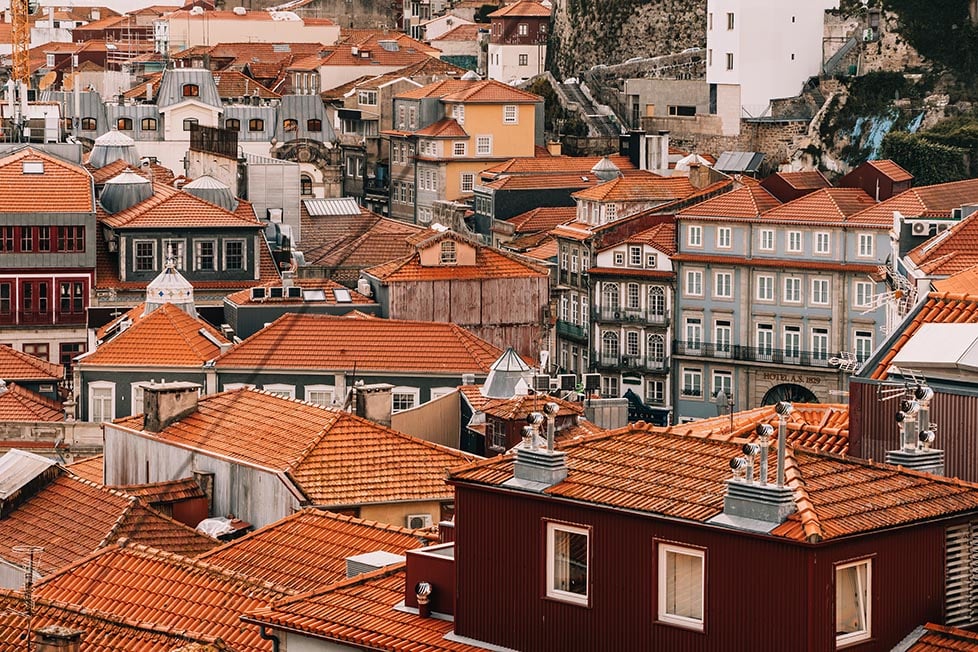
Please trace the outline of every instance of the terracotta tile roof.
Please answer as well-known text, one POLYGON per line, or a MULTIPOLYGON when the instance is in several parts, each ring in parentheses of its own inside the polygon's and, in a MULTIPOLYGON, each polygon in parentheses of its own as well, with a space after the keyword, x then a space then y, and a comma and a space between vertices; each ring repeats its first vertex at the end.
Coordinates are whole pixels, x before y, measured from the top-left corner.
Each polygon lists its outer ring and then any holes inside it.
POLYGON ((62 404, 26 389, 14 383, 8 383, 5 390, 0 395, 0 421, 60 422, 64 420, 64 414, 62 404))
POLYGON ((239 615, 265 606, 289 594, 284 589, 221 569, 206 563, 139 545, 107 548, 36 583, 35 594, 43 599, 60 601, 138 621, 151 623, 177 631, 185 630, 209 637, 219 637, 234 650, 267 652, 269 644, 260 638, 258 628, 241 624, 239 615))
POLYGON ((174 652, 181 650, 203 652, 232 652, 230 648, 214 637, 206 637, 187 630, 177 630, 169 627, 140 622, 126 617, 104 613, 96 610, 34 597, 34 609, 30 621, 24 611, 23 594, 0 588, 0 649, 11 652, 24 649, 23 635, 26 631, 54 626, 87 633, 82 640, 81 650, 88 652, 174 652))
POLYGON ((166 504, 194 498, 206 497, 205 493, 193 476, 185 478, 169 481, 131 485, 118 486, 114 488, 129 495, 136 496, 148 504, 153 505, 166 504))
POLYGON ((0 212, 92 213, 95 209, 94 189, 91 176, 82 166, 71 163, 31 147, 26 147, 0 159, 0 212), (23 169, 24 164, 43 165, 43 174, 24 173, 23 169))
POLYGON ((415 135, 434 138, 468 138, 469 135, 465 131, 454 118, 444 118, 414 132, 415 135))
POLYGON ((684 198, 697 190, 685 176, 663 177, 648 172, 642 175, 635 174, 616 178, 584 190, 571 194, 574 199, 603 202, 623 202, 668 201, 684 198))
POLYGON ((188 192, 158 183, 153 183, 153 196, 129 208, 110 215, 99 205, 98 216, 100 222, 114 228, 145 228, 158 229, 162 227, 177 228, 253 227, 257 229, 264 228, 255 216, 251 203, 239 199, 236 210, 232 212, 197 197, 188 192))
POLYGON ((892 360, 923 324, 934 323, 978 323, 978 295, 964 295, 931 293, 925 302, 909 321, 901 325, 901 332, 881 358, 869 377, 873 379, 886 379, 892 360))
POLYGON ((906 257, 926 274, 933 276, 951 276, 978 265, 978 213, 973 213, 943 232, 936 235, 909 252, 906 257))
POLYGON ((385 33, 381 30, 342 30, 339 42, 332 46, 328 46, 327 51, 321 56, 317 56, 316 66, 390 66, 405 67, 439 55, 441 51, 429 45, 411 38, 404 33, 392 32, 385 33), (384 41, 397 41, 396 49, 387 49, 380 43, 384 41))
POLYGON ((66 466, 66 469, 72 474, 80 478, 96 484, 102 485, 104 481, 104 455, 97 455, 76 461, 66 466))
MULTIPOLYGON (((703 523, 722 513, 730 459, 741 454, 741 444, 662 433, 640 423, 628 427, 563 445, 570 473, 565 480, 545 490, 546 494, 591 505, 626 509, 703 523)), ((786 485, 793 490, 797 510, 770 533, 775 537, 812 542, 978 511, 978 485, 890 466, 789 447, 786 452, 786 485)), ((449 482, 499 486, 513 475, 513 454, 509 454, 474 464, 450 473, 449 482)), ((776 467, 776 446, 772 446, 769 469, 776 467)))
MULTIPOLYGON (((153 435, 155 440, 239 461, 243 464, 287 473, 315 505, 335 507, 396 502, 450 500, 453 494, 444 481, 446 471, 476 457, 403 434, 343 411, 278 397, 261 391, 242 389, 202 397, 195 412, 153 435)), ((132 417, 115 421, 118 426, 142 431, 142 417, 132 417)))
POLYGON ((912 188, 881 202, 858 217, 869 220, 893 223, 893 214, 895 210, 908 217, 942 217, 949 218, 953 209, 968 204, 978 203, 978 178, 966 180, 912 188))
POLYGON ((335 268, 346 268, 356 270, 359 276, 359 270, 400 258, 414 251, 414 247, 407 242, 407 238, 425 231, 424 227, 380 216, 367 211, 354 215, 311 216, 304 202, 300 206, 302 240, 301 245, 307 264, 335 268))
POLYGON ((820 171, 814 170, 810 171, 784 172, 779 172, 772 175, 778 177, 791 187, 798 190, 815 190, 823 188, 829 188, 833 186, 820 171))
POLYGON ((558 244, 555 238, 549 238, 539 245, 523 252, 523 255, 529 258, 541 261, 546 261, 556 258, 558 251, 558 244))
POLYGON ((217 546, 218 542, 149 508, 136 498, 98 485, 69 474, 63 474, 52 481, 0 520, 0 557, 9 560, 21 559, 12 547, 19 545, 39 545, 45 548, 39 563, 43 575, 63 567, 123 538, 140 543, 152 544, 175 553, 197 555, 217 546))
POLYGON ((882 160, 870 160, 865 163, 875 168, 895 182, 912 181, 914 177, 904 169, 893 161, 888 159, 882 160))
POLYGON ((933 281, 932 284, 936 293, 942 294, 973 295, 978 295, 978 264, 943 279, 933 281))
POLYGON ((539 207, 507 219, 513 225, 516 233, 531 233, 548 230, 575 219, 577 210, 575 206, 565 207, 539 207))
POLYGON ((430 266, 421 264, 420 254, 416 252, 398 260, 396 260, 363 271, 385 283, 449 280, 480 280, 510 278, 523 278, 548 276, 548 272, 530 261, 518 258, 513 254, 479 244, 476 248, 476 261, 474 265, 442 265, 430 266))
POLYGON ((477 41, 480 30, 486 29, 486 25, 472 24, 461 24, 436 38, 431 40, 435 43, 441 41, 464 42, 473 42, 477 41))
MULTIPOLYGON (((483 177, 493 178, 499 175, 553 174, 572 173, 583 175, 592 175, 591 169, 605 157, 595 156, 587 157, 553 156, 548 153, 540 156, 513 158, 488 168, 481 173, 483 177)), ((634 170, 634 166, 628 158, 620 155, 612 155, 608 157, 621 171, 634 170)))
POLYGON ((627 238, 624 242, 632 244, 647 244, 670 256, 674 255, 677 249, 676 240, 676 226, 674 221, 659 223, 658 224, 644 231, 635 234, 627 238))
POLYGON ((416 615, 393 609, 404 597, 406 571, 403 563, 337 583, 319 591, 276 602, 269 607, 253 611, 244 617, 245 622, 262 623, 304 633, 350 646, 396 651, 411 650, 424 650, 432 652, 483 652, 487 648, 445 639, 446 635, 453 632, 453 621, 436 618, 422 618, 416 615))
POLYGON ((918 628, 897 648, 903 652, 973 652, 978 651, 978 633, 955 627, 950 627, 932 623, 928 623, 918 628))
POLYGON ((0 379, 8 381, 44 381, 48 380, 59 381, 64 378, 64 369, 61 365, 48 362, 29 354, 13 349, 10 345, 0 344, 0 379))
POLYGON ((546 395, 534 394, 502 399, 498 398, 487 399, 479 410, 485 413, 504 420, 512 420, 525 419, 531 412, 542 412, 544 405, 550 402, 556 403, 559 408, 556 416, 583 415, 584 409, 582 405, 546 395))
POLYGON ((440 374, 486 373, 503 352, 456 324, 386 319, 356 316, 341 316, 286 313, 274 322, 236 346, 218 359, 215 366, 220 370, 231 369, 336 370, 371 372, 404 372, 440 374))
POLYGON ((236 70, 223 70, 214 73, 214 80, 217 86, 218 94, 221 98, 233 98, 245 96, 256 96, 266 99, 276 99, 282 96, 278 93, 274 92, 252 78, 236 70))
POLYGON ((346 558, 364 553, 383 551, 403 555, 405 551, 430 544, 437 537, 422 532, 316 509, 307 508, 238 539, 201 555, 198 559, 300 592, 312 591, 346 578, 346 558))
POLYGON ((590 226, 584 223, 574 221, 559 225, 550 231, 555 237, 564 238, 580 241, 587 240, 592 234, 590 226))
POLYGON ((526 175, 501 175, 484 185, 489 188, 496 190, 519 190, 564 188, 573 189, 590 188, 602 183, 600 179, 589 173, 585 175, 573 173, 553 173, 526 175))
MULTIPOLYGON (((528 249, 536 247, 554 239, 549 231, 540 231, 518 236, 502 244, 501 248, 512 251, 522 252, 528 249)), ((523 253, 524 257, 527 254, 523 253)))
MULTIPOLYGON (((324 305, 367 304, 375 305, 376 303, 373 299, 329 279, 311 278, 293 278, 292 282, 294 286, 307 290, 322 290, 325 298, 311 303, 303 298, 275 297, 268 297, 258 300, 252 300, 250 288, 227 295, 226 299, 231 303, 238 306, 249 305, 313 305, 320 306, 324 305), (350 301, 341 303, 337 299, 332 291, 337 289, 346 290, 350 296, 350 301)), ((281 287, 281 282, 264 283, 264 287, 281 287)))
POLYGON ((430 84, 417 89, 409 90, 396 97, 408 99, 439 98, 444 102, 457 103, 534 103, 542 100, 540 96, 515 88, 494 80, 474 80, 448 79, 430 84))
POLYGON ((748 185, 706 200, 682 210, 677 215, 686 217, 756 218, 767 211, 777 207, 781 204, 774 196, 759 186, 755 185, 748 185))
POLYGON ((175 178, 173 172, 168 168, 156 163, 150 165, 149 171, 142 167, 133 167, 123 159, 119 159, 98 169, 93 169, 86 164, 92 175, 96 185, 101 185, 125 171, 129 170, 143 177, 165 185, 170 185, 175 178))
POLYGON ((856 223, 871 226, 892 227, 892 214, 888 223, 880 223, 869 215, 858 216, 858 214, 875 205, 875 201, 860 188, 823 188, 807 194, 799 198, 766 211, 761 216, 762 222, 797 223, 856 223))
POLYGON ((78 361, 82 367, 101 366, 127 366, 199 367, 204 363, 217 357, 220 353, 220 348, 212 339, 218 342, 230 343, 221 333, 202 320, 195 319, 172 304, 167 303, 135 322, 129 328, 78 361), (209 332, 211 339, 201 334, 202 330, 209 332))
POLYGON ((506 5, 487 15, 491 18, 514 17, 549 17, 551 14, 551 9, 534 0, 520 0, 512 4, 506 5))

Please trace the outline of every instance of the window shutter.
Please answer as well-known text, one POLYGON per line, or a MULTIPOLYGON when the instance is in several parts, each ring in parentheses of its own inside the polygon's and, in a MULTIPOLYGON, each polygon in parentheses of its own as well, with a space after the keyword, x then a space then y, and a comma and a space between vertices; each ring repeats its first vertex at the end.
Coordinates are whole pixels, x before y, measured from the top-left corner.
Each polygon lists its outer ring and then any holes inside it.
POLYGON ((978 522, 973 521, 967 524, 946 528, 946 567, 945 624, 962 627, 975 624, 978 611, 978 558, 978 522))

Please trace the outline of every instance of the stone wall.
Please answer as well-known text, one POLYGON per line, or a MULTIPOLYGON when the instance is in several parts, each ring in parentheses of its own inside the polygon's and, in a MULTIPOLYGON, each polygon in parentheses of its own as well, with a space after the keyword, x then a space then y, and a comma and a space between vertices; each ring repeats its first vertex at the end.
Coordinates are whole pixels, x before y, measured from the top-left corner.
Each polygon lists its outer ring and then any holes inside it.
POLYGON ((67 463, 102 453, 103 441, 102 428, 100 424, 76 421, 64 422, 35 422, 5 421, 0 423, 0 454, 14 448, 21 448, 48 457, 56 456, 56 449, 67 463))

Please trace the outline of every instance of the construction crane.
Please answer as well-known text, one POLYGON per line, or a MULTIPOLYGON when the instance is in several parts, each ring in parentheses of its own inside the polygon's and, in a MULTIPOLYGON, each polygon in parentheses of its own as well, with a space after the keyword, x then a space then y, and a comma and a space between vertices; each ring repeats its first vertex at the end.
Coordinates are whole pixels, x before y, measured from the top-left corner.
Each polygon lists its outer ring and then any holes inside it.
POLYGON ((30 72, 29 66, 30 28, 29 16, 36 7, 36 2, 29 0, 10 0, 11 8, 12 68, 11 78, 18 84, 22 84, 22 88, 28 84, 30 72))

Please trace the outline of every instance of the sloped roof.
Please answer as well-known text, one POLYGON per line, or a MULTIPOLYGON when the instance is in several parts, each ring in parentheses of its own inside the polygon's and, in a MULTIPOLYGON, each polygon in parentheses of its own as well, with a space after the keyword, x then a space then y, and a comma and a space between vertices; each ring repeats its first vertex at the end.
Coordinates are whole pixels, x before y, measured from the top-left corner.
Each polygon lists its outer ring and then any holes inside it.
POLYGON ((219 355, 220 347, 211 339, 224 343, 230 343, 221 333, 202 320, 193 318, 173 304, 167 303, 136 321, 129 328, 102 345, 78 362, 85 367, 94 366, 127 366, 198 367, 219 355), (205 337, 200 331, 206 331, 211 337, 205 337))
POLYGON ((880 160, 869 160, 864 163, 875 168, 895 182, 912 181, 914 177, 910 173, 893 161, 888 159, 880 160))
POLYGON ((520 259, 515 255, 485 246, 475 245, 475 265, 422 265, 419 251, 397 260, 364 270, 364 272, 385 283, 445 280, 483 280, 505 278, 521 278, 547 276, 548 272, 529 260, 520 259))
POLYGON ((502 351, 456 324, 386 319, 357 316, 339 316, 286 313, 270 325, 259 331, 220 357, 215 364, 218 369, 354 370, 369 372, 410 372, 422 374, 440 374, 487 373, 502 351))
POLYGON ((906 217, 940 217, 949 218, 953 209, 965 205, 978 203, 978 179, 969 179, 965 180, 927 186, 914 187, 881 202, 857 217, 863 219, 893 223, 893 212, 898 211, 906 217))
POLYGON ((814 223, 857 223, 869 226, 892 227, 892 215, 888 222, 877 222, 871 216, 855 217, 860 213, 875 205, 875 201, 860 188, 822 188, 765 211, 761 217, 763 222, 814 223))
POLYGON ((272 99, 281 98, 280 94, 269 89, 254 79, 237 70, 223 70, 213 74, 217 88, 220 98, 232 98, 246 96, 257 96, 263 99, 272 99))
POLYGON ((61 404, 22 387, 14 383, 8 383, 5 390, 0 395, 0 422, 7 421, 56 422, 64 420, 64 412, 61 404))
MULTIPOLYGON (((267 297, 263 299, 253 300, 250 288, 227 295, 225 299, 230 303, 241 306, 246 305, 279 305, 286 304, 311 306, 334 305, 351 305, 376 304, 373 299, 329 279, 309 278, 295 278, 291 280, 295 287, 299 287, 304 290, 322 290, 324 299, 311 300, 302 298, 276 297, 267 297), (333 290, 342 290, 349 293, 350 301, 338 302, 333 290)), ((264 287, 281 287, 281 282, 264 283, 264 287)))
POLYGON ((439 98, 446 103, 533 103, 543 100, 540 96, 515 88, 494 80, 476 80, 448 79, 404 92, 396 97, 408 99, 439 98))
MULTIPOLYGON (((242 389, 201 397, 196 411, 152 435, 155 440, 237 461, 250 466, 287 473, 314 504, 324 506, 343 506, 397 502, 449 500, 454 494, 444 482, 445 471, 477 457, 403 434, 346 412, 283 398, 258 390, 242 389)), ((116 425, 138 431, 142 430, 143 421, 140 416, 116 420, 116 425)))
POLYGON ((148 170, 144 168, 131 166, 125 159, 118 159, 113 162, 96 169, 89 168, 96 185, 101 185, 128 170, 145 178, 151 179, 157 183, 171 185, 175 177, 171 170, 157 163, 151 163, 148 170))
POLYGON ((185 228, 246 227, 262 228, 262 224, 256 218, 251 204, 245 200, 238 200, 237 208, 232 212, 197 197, 191 193, 158 183, 153 183, 153 196, 133 206, 113 214, 108 213, 100 205, 98 211, 99 222, 114 228, 147 228, 176 227, 185 228))
POLYGON ((799 190, 814 190, 831 187, 831 184, 819 170, 812 170, 811 171, 777 172, 764 179, 761 183, 764 184, 770 177, 779 178, 792 188, 799 190))
MULTIPOLYGON (((722 514, 727 480, 731 477, 729 460, 741 454, 741 444, 656 432, 638 424, 562 445, 570 472, 565 480, 544 490, 544 494, 591 505, 625 509, 702 523, 722 514)), ((771 536, 801 542, 815 542, 959 514, 974 513, 978 508, 978 485, 891 466, 788 447, 786 454, 786 486, 791 489, 798 510, 770 532, 771 536)), ((507 454, 452 472, 449 481, 499 487, 513 476, 513 454, 507 454)), ((770 447, 769 470, 776 468, 776 446, 770 447)))
MULTIPOLYGON (((669 221, 658 224, 648 229, 635 234, 623 241, 632 244, 647 244, 670 256, 676 253, 677 248, 676 243, 676 226, 674 221, 669 221)), ((617 245, 612 245, 610 248, 617 245)))
POLYGON ((534 0, 518 0, 520 1, 502 7, 487 15, 491 18, 514 17, 549 17, 551 13, 551 9, 534 0))
POLYGON ((433 138, 467 138, 468 134, 458 123, 454 118, 444 118, 414 132, 417 136, 433 138))
POLYGON ((517 175, 502 174, 484 185, 494 190, 526 190, 563 188, 572 189, 589 188, 601 184, 602 180, 592 174, 568 173, 561 173, 547 174, 517 175))
POLYGON ((239 619, 241 614, 263 607, 289 594, 286 590, 264 582, 226 571, 206 563, 139 545, 130 544, 123 547, 109 547, 42 580, 35 585, 35 594, 43 599, 65 602, 87 609, 93 609, 140 622, 153 623, 178 631, 185 630, 209 637, 219 637, 233 649, 245 652, 267 652, 269 644, 261 639, 257 627, 242 626, 239 619))
POLYGON ((640 175, 636 174, 618 177, 592 187, 573 193, 572 197, 578 200, 605 202, 669 201, 689 196, 697 190, 685 176, 663 177, 650 173, 640 175))
POLYGON ((0 379, 8 381, 58 381, 64 378, 64 368, 60 365, 48 362, 29 354, 17 350, 6 344, 0 344, 0 379))
POLYGON ((523 256, 543 262, 553 259, 557 256, 558 250, 558 242, 552 237, 532 248, 523 252, 523 256))
POLYGON ((978 263, 976 265, 954 274, 946 278, 933 281, 934 291, 940 294, 959 295, 978 295, 978 263))
POLYGON ((198 559, 300 592, 312 591, 346 578, 346 557, 382 550, 402 556, 405 551, 430 544, 433 535, 404 528, 311 508, 306 508, 225 545, 200 555, 198 559))
POLYGON ((950 276, 978 265, 978 213, 974 213, 950 227, 947 231, 937 234, 908 253, 906 257, 926 274, 933 276, 950 276))
POLYGON ((478 38, 479 30, 485 30, 487 26, 474 23, 463 23, 431 40, 434 44, 441 41, 466 42, 475 42, 478 38))
MULTIPOLYGON (((549 152, 544 155, 540 155, 532 157, 520 157, 501 162, 483 170, 482 176, 490 178, 503 174, 514 175, 572 173, 593 176, 592 168, 602 160, 602 156, 575 157, 563 155, 559 156, 551 156, 549 152)), ((625 173, 636 168, 627 157, 619 155, 613 155, 606 157, 625 173)))
POLYGON ((678 215, 685 217, 757 218, 764 213, 778 206, 782 203, 766 190, 757 185, 746 185, 740 188, 722 194, 681 210, 678 215))
POLYGON ((576 206, 567 207, 538 207, 510 218, 507 221, 514 225, 515 233, 532 233, 550 230, 558 225, 576 219, 576 206))
POLYGON ((25 147, 0 158, 0 213, 34 212, 59 213, 92 213, 95 209, 94 189, 91 176, 84 167, 63 160, 31 147, 25 147), (40 169, 42 173, 25 172, 25 165, 28 170, 40 169))
POLYGON ((894 652, 973 652, 978 650, 978 634, 958 627, 951 627, 932 623, 928 623, 918 627, 894 649, 894 652))
POLYGON ((104 472, 104 455, 101 454, 79 460, 67 465, 66 468, 70 473, 80 478, 99 485, 103 484, 104 472))
POLYGON ((151 544, 178 554, 196 555, 218 546, 217 541, 153 510, 135 498, 69 474, 62 474, 0 520, 0 557, 17 563, 21 556, 12 549, 18 545, 39 545, 45 548, 39 562, 42 574, 47 574, 82 558, 123 538, 139 543, 151 544))
POLYGON ((176 480, 130 485, 119 486, 113 487, 125 493, 139 498, 148 504, 155 505, 177 502, 193 498, 202 498, 207 496, 196 479, 191 476, 176 480))
POLYGON ((488 398, 479 409, 485 413, 506 420, 514 420, 523 419, 532 412, 542 412, 545 405, 552 402, 558 405, 557 416, 583 415, 584 411, 583 405, 547 395, 539 394, 514 396, 513 398, 488 398))
POLYGON ((414 251, 414 247, 407 241, 409 237, 425 231, 424 227, 380 216, 368 211, 363 211, 349 215, 331 215, 322 217, 310 214, 308 202, 304 200, 300 205, 300 215, 302 235, 302 249, 307 263, 335 268, 341 267, 359 270, 393 260, 414 251))

